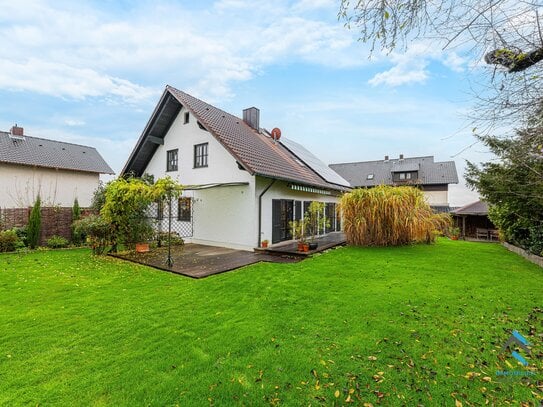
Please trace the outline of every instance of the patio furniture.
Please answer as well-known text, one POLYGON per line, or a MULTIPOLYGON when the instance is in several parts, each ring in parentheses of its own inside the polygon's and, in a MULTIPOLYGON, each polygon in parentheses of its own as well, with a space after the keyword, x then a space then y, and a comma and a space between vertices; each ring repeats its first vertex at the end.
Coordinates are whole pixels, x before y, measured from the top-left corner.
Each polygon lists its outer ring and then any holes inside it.
POLYGON ((476 237, 477 239, 481 239, 488 240, 489 236, 489 231, 488 229, 480 228, 476 228, 476 237))
POLYGON ((490 229, 489 232, 489 236, 490 240, 494 240, 498 241, 499 239, 499 231, 495 229, 490 229))

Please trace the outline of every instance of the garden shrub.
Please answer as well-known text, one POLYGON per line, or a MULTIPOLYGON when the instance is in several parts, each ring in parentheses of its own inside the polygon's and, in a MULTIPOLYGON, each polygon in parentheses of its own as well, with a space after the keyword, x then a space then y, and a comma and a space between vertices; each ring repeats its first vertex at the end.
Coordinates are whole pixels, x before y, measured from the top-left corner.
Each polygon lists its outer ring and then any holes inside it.
POLYGON ((104 220, 110 225, 112 245, 111 251, 116 251, 118 243, 124 244, 127 248, 132 248, 135 243, 142 243, 154 238, 155 232, 147 211, 151 203, 168 199, 177 198, 182 190, 182 186, 169 177, 160 178, 152 185, 153 179, 146 175, 144 179, 138 178, 130 178, 126 179, 121 177, 108 183, 104 190, 105 202, 100 212, 104 220))
POLYGON ((384 246, 409 244, 415 242, 433 243, 440 230, 446 229, 451 223, 450 215, 435 214, 426 201, 422 192, 418 188, 409 186, 394 187, 390 186, 378 186, 370 189, 356 189, 349 193, 344 194, 340 201, 339 208, 342 214, 347 242, 352 245, 363 245, 384 246))
POLYGON ((27 246, 28 245, 27 240, 27 236, 28 230, 27 226, 22 226, 24 227, 15 227, 11 229, 17 234, 17 235, 20 241, 23 246, 27 246))
POLYGON ((27 241, 28 245, 32 250, 38 246, 39 242, 41 227, 41 200, 39 195, 38 195, 30 213, 29 221, 27 229, 27 241))
MULTIPOLYGON (((184 245, 184 240, 175 232, 171 232, 170 237, 170 242, 172 246, 179 246, 184 245)), ((158 245, 159 247, 163 246, 167 246, 168 242, 168 232, 162 232, 157 234, 157 239, 158 245)))
POLYGON ((111 235, 110 224, 104 220, 101 216, 95 215, 90 215, 73 223, 73 229, 75 233, 87 235, 87 241, 90 245, 93 251, 93 253, 98 255, 103 254, 105 250, 111 243, 111 235))
POLYGON ((55 235, 47 239, 46 243, 47 247, 52 248, 63 248, 68 247, 69 243, 69 241, 65 238, 61 236, 55 235))
POLYGON ((10 230, 0 231, 0 252, 10 252, 14 251, 19 248, 24 247, 15 230, 10 230))

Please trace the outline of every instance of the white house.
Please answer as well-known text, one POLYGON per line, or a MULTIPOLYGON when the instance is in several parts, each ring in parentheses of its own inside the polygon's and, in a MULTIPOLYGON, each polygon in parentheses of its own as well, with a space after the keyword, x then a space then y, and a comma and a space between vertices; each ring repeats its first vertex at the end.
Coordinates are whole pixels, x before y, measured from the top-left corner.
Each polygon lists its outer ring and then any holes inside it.
POLYGON ((10 132, 0 132, 0 208, 18 208, 31 206, 39 193, 43 206, 58 206, 71 207, 76 197, 81 207, 86 207, 90 206, 93 194, 99 183, 99 177, 101 173, 113 174, 112 170, 95 149, 91 147, 34 137, 25 135, 23 127, 13 126, 10 132))
MULTIPOLYGON (((349 189, 348 183, 299 144, 282 138, 276 140, 267 130, 259 128, 259 110, 254 107, 244 110, 242 119, 223 111, 168 85, 121 173, 141 176, 146 173, 158 178, 168 175, 185 185, 183 195, 173 207, 175 214, 173 229, 189 242, 249 250, 259 246, 262 239, 274 243, 292 240, 288 222, 294 219, 300 219, 312 200, 326 203, 325 215, 331 222, 325 233, 340 230, 341 225, 336 215, 336 204, 341 193, 349 189)), ((162 230, 166 228, 162 210, 157 210, 162 230)))

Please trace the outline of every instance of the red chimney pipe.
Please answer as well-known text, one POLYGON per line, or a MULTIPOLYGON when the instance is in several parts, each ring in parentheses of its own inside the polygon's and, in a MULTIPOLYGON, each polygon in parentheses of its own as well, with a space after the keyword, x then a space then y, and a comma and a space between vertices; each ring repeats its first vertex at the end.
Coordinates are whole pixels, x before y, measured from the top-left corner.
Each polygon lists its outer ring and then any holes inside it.
POLYGON ((15 136, 24 136, 24 128, 16 126, 18 125, 16 123, 11 129, 11 134, 15 136))

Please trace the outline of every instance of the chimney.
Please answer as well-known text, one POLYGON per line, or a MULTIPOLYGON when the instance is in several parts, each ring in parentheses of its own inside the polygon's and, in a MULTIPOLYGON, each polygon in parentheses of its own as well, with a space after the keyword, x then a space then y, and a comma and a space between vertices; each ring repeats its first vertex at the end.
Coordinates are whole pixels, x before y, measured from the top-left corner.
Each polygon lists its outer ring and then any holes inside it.
POLYGON ((389 161, 389 157, 390 156, 386 155, 385 154, 384 161, 389 161))
POLYGON ((404 155, 402 154, 400 154, 399 157, 400 160, 403 160, 404 159, 404 155))
POLYGON ((10 135, 22 137, 24 136, 24 130, 22 127, 18 127, 16 123, 15 126, 12 127, 10 133, 12 134, 10 135))
POLYGON ((256 130, 259 131, 260 127, 259 125, 259 121, 260 111, 256 107, 252 107, 243 110, 243 121, 251 127, 256 130))

